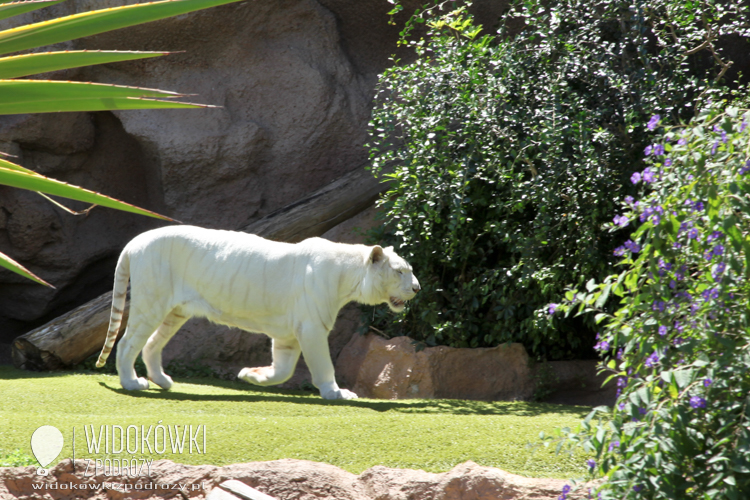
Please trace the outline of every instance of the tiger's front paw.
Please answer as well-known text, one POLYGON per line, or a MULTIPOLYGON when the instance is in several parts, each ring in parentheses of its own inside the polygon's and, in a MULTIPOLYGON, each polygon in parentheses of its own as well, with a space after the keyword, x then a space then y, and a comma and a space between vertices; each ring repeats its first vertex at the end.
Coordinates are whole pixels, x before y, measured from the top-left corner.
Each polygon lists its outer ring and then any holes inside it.
POLYGON ((157 375, 150 376, 149 379, 150 380, 163 389, 167 390, 171 388, 173 384, 173 381, 171 377, 165 374, 155 374, 157 375))
POLYGON ((321 397, 324 399, 329 399, 331 400, 336 399, 349 400, 359 398, 356 394, 346 389, 339 389, 334 390, 330 390, 325 393, 321 391, 321 397))
POLYGON ((262 386, 267 385, 268 377, 266 373, 266 367, 258 367, 248 368, 246 367, 241 370, 238 375, 239 379, 254 385, 260 385, 262 386))
POLYGON ((132 380, 125 380, 121 379, 121 385, 124 389, 129 390, 144 390, 149 388, 149 381, 142 377, 137 378, 132 380))

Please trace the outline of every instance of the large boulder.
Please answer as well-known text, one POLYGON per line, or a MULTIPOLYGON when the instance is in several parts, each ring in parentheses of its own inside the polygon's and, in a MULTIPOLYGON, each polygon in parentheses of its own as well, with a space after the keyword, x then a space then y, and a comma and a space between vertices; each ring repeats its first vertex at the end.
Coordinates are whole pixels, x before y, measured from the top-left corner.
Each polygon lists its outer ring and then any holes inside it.
POLYGON ((388 339, 370 333, 366 335, 354 334, 338 356, 336 370, 339 383, 363 397, 382 399, 449 398, 483 400, 533 400, 561 404, 592 406, 613 405, 616 399, 616 385, 611 381, 605 385, 608 373, 599 373, 596 360, 559 361, 539 363, 531 360, 521 343, 504 344, 493 348, 457 348, 441 346, 418 349, 415 341, 405 336, 388 339))
POLYGON ((381 399, 440 398, 487 400, 528 400, 534 392, 534 385, 528 356, 523 346, 517 343, 503 345, 493 348, 463 349, 441 346, 417 350, 413 340, 408 337, 385 339, 373 334, 363 335, 354 335, 339 356, 336 369, 339 382, 361 396, 381 399))

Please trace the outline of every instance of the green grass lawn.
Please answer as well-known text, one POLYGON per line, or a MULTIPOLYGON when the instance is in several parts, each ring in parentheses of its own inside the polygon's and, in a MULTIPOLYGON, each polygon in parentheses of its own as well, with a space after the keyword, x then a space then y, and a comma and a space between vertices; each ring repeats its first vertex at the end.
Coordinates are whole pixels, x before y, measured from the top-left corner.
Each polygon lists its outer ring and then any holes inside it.
POLYGON ((526 476, 564 478, 583 476, 586 456, 582 453, 557 455, 549 448, 533 450, 527 445, 537 443, 540 430, 549 433, 558 427, 575 427, 589 408, 518 402, 483 402, 459 400, 381 400, 325 401, 314 393, 256 388, 245 383, 206 379, 178 379, 171 390, 123 391, 116 376, 91 373, 34 373, 0 365, 0 458, 19 449, 21 456, 31 455, 30 440, 33 431, 43 425, 53 425, 61 431, 66 442, 60 455, 50 466, 72 456, 74 428, 76 459, 99 458, 170 459, 180 463, 224 465, 232 463, 290 458, 329 463, 356 474, 374 465, 442 472, 468 460, 526 476), (179 431, 192 424, 199 450, 188 453, 188 440, 182 453, 173 453, 169 445, 164 453, 149 452, 141 437, 136 445, 135 432, 131 427, 131 452, 111 454, 88 452, 85 429, 93 429, 97 435, 103 426, 155 427, 147 442, 157 447, 155 428, 159 423, 179 431), (207 433, 203 450, 203 427, 207 433))

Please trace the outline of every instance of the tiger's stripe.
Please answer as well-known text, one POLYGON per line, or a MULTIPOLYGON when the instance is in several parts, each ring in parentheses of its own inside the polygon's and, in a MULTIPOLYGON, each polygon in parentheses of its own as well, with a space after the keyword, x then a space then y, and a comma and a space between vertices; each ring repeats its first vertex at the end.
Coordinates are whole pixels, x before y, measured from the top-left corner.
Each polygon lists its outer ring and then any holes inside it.
POLYGON ((109 326, 105 342, 95 367, 102 367, 106 362, 115 344, 120 328, 126 302, 127 294, 127 290, 130 274, 129 255, 124 251, 118 261, 116 269, 109 326))

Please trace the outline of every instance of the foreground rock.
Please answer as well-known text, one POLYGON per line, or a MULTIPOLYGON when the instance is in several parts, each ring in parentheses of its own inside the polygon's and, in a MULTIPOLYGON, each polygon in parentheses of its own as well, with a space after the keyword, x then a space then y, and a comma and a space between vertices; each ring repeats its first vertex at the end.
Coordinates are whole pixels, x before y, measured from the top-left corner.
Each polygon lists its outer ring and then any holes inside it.
MULTIPOLYGON (((431 500, 552 500, 558 498, 566 481, 554 479, 537 479, 521 477, 495 468, 480 466, 472 462, 460 464, 448 472, 437 474, 416 470, 391 469, 377 465, 357 476, 331 465, 299 460, 285 459, 268 462, 253 462, 219 467, 206 465, 194 466, 178 464, 168 460, 159 460, 152 464, 150 477, 107 477, 102 474, 84 476, 84 468, 80 460, 75 471, 70 460, 65 460, 49 471, 49 476, 38 476, 34 467, 0 468, 0 498, 13 499, 51 498, 61 500, 77 498, 94 499, 132 499, 205 498, 227 498, 232 489, 218 485, 234 479, 277 500, 302 500, 325 499, 348 500, 406 500, 410 499, 431 500)), ((568 494, 567 499, 585 498, 588 490, 584 486, 578 494, 568 494)), ((243 488, 234 483, 235 498, 241 498, 243 488)))

